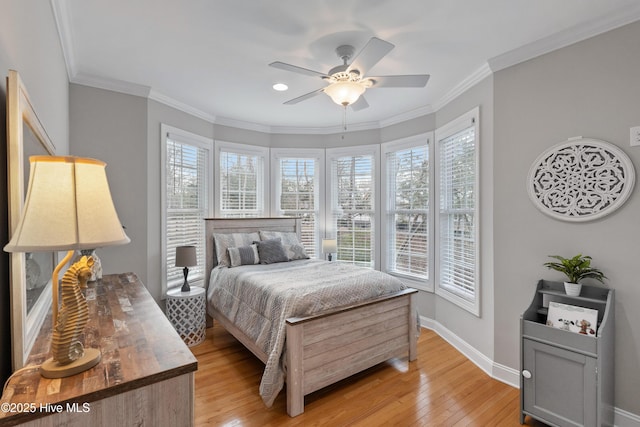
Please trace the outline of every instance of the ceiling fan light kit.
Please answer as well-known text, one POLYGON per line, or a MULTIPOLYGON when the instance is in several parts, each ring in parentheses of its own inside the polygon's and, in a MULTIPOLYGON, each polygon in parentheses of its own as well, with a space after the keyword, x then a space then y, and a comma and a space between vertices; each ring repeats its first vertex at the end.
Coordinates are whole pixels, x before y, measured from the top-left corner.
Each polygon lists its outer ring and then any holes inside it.
POLYGON ((325 87, 284 102, 289 105, 303 101, 323 92, 330 96, 334 103, 344 107, 350 106, 355 110, 367 108, 368 104, 362 95, 368 88, 387 87, 425 87, 430 75, 405 75, 374 77, 364 77, 365 73, 393 49, 394 45, 378 38, 372 37, 361 51, 349 62, 355 51, 354 47, 350 45, 340 45, 335 52, 344 63, 331 69, 327 74, 278 61, 268 64, 272 67, 321 78, 330 84, 325 87))
POLYGON ((337 81, 324 89, 325 93, 330 96, 333 101, 337 104, 345 107, 356 102, 361 95, 365 92, 366 87, 358 82, 346 80, 344 81, 337 81))

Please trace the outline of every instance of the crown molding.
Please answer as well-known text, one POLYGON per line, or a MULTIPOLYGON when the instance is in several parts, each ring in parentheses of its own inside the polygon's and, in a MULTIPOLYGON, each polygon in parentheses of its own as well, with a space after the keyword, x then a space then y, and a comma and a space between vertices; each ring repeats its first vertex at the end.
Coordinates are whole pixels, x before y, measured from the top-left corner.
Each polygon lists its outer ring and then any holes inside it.
POLYGON ((446 105, 483 80, 488 76, 492 75, 492 71, 487 63, 485 63, 478 69, 455 86, 440 99, 434 106, 434 110, 438 111, 446 105))
POLYGON ((115 79, 111 79, 84 73, 79 71, 70 81, 71 83, 94 87, 96 88, 108 90, 125 94, 148 98, 151 91, 150 87, 115 79))
POLYGON ((148 98, 196 117, 211 123, 216 123, 216 116, 213 115, 191 106, 166 95, 153 89, 151 89, 149 93, 148 98))
POLYGON ((380 120, 377 128, 382 128, 403 122, 427 115, 435 112, 434 108, 430 105, 427 105, 411 110, 386 119, 380 120))
POLYGON ((539 56, 584 40, 631 23, 640 20, 640 3, 620 8, 616 11, 605 17, 572 27, 536 41, 525 45, 492 58, 488 60, 489 67, 494 72, 501 70, 539 56))
POLYGON ((74 43, 73 44, 74 36, 71 23, 71 13, 67 0, 51 0, 51 6, 61 45, 63 55, 66 66, 69 82, 76 75, 77 71, 75 52, 74 43))

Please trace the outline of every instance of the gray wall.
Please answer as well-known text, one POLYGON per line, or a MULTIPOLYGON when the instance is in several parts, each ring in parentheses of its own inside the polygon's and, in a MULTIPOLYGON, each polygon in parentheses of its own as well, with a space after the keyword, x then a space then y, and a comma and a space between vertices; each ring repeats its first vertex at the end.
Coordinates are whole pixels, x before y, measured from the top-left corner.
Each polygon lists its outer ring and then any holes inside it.
POLYGON ((136 272, 144 283, 147 283, 147 145, 147 99, 140 97, 72 84, 69 90, 71 125, 70 126, 71 152, 75 155, 100 159, 107 163, 106 171, 114 204, 120 220, 131 240, 128 245, 99 248, 96 252, 101 259, 104 274, 126 272, 136 272))
MULTIPOLYGON (((8 242, 6 143, 6 78, 9 69, 18 70, 29 93, 30 98, 39 117, 60 154, 68 154, 68 80, 64 61, 50 4, 37 0, 9 0, 2 3, 0 17, 0 222, 0 243, 2 247, 8 242)), ((0 383, 4 383, 10 372, 11 365, 9 309, 10 305, 9 284, 9 255, 0 251, 0 383)))
POLYGON ((636 268, 640 241, 640 187, 637 183, 630 198, 622 208, 607 217, 587 223, 568 223, 552 219, 538 211, 528 198, 525 184, 528 170, 539 154, 549 147, 574 136, 590 137, 611 142, 628 154, 638 170, 640 163, 640 147, 629 147, 629 127, 640 125, 640 23, 635 23, 498 72, 494 76, 495 123, 494 158, 495 201, 494 221, 495 329, 495 361, 511 367, 518 367, 518 318, 532 298, 537 279, 562 280, 562 276, 546 269, 542 265, 550 254, 573 255, 580 253, 592 255, 595 266, 602 268, 609 278, 607 285, 616 290, 616 407, 640 415, 640 309, 640 285, 636 268))

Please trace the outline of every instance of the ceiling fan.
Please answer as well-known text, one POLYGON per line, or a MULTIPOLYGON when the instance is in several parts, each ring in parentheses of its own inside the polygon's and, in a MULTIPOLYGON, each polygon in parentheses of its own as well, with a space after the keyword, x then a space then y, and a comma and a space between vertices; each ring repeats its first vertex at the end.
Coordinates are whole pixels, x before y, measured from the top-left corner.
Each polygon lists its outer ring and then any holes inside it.
POLYGON ((393 44, 375 37, 372 37, 358 54, 354 57, 355 48, 350 45, 341 45, 336 50, 338 57, 343 60, 343 64, 332 68, 328 73, 324 73, 277 61, 269 64, 271 67, 321 78, 330 83, 327 86, 285 102, 286 105, 296 104, 324 92, 337 104, 345 107, 350 106, 355 110, 360 110, 368 107, 369 105, 362 95, 368 88, 391 87, 424 87, 430 76, 426 74, 418 75, 400 75, 369 77, 365 77, 366 73, 388 53, 395 47, 393 44), (353 61, 348 62, 353 56, 353 61))

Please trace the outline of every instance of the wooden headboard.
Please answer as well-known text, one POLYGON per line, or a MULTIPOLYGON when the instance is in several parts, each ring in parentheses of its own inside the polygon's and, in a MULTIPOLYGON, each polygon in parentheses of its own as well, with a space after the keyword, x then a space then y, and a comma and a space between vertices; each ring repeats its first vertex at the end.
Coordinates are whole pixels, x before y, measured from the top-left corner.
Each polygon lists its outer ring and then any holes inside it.
POLYGON ((213 233, 242 233, 259 232, 260 230, 269 231, 295 232, 300 239, 301 229, 301 219, 289 217, 278 217, 276 218, 205 218, 206 252, 205 288, 208 288, 211 270, 217 265, 217 261, 213 237, 213 233))

